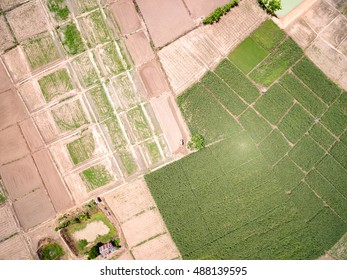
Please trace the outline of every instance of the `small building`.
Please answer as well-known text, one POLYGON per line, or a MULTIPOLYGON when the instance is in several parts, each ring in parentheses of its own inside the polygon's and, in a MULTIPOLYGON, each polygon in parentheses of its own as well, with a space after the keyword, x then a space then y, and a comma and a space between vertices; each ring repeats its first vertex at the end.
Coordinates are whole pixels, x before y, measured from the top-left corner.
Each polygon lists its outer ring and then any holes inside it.
POLYGON ((110 243, 112 242, 109 242, 99 247, 99 253, 103 256, 101 257, 105 258, 110 254, 114 252, 115 250, 114 246, 110 243))

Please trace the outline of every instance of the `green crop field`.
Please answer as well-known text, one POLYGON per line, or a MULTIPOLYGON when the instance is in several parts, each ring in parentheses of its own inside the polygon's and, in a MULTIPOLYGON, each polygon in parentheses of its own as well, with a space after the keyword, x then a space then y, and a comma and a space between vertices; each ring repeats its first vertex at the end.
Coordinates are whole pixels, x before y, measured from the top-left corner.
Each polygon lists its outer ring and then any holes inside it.
MULTIPOLYGON (((101 48, 100 54, 101 54, 102 61, 108 74, 116 75, 120 73, 125 71, 125 68, 123 64, 122 59, 117 50, 114 42, 111 42, 101 48)), ((125 61, 124 64, 126 64, 125 61)))
POLYGON ((79 79, 82 85, 87 88, 88 87, 92 85, 97 83, 99 81, 97 73, 90 60, 87 53, 85 52, 77 57, 72 63, 77 73, 79 79))
POLYGON ((83 52, 85 49, 82 39, 82 38, 79 31, 74 23, 70 23, 63 26, 58 27, 57 30, 63 45, 67 53, 67 54, 74 55, 83 52))
POLYGON ((80 163, 83 162, 88 159, 92 156, 95 149, 95 143, 94 138, 92 134, 87 134, 70 143, 67 144, 67 148, 69 153, 72 160, 75 165, 80 163))
POLYGON ((260 28, 241 44, 213 72, 209 72, 197 83, 178 96, 177 101, 192 135, 200 134, 204 137, 206 145, 202 150, 193 152, 187 156, 145 176, 146 181, 172 237, 184 259, 316 259, 330 250, 336 255, 337 246, 346 243, 340 238, 347 232, 347 145, 347 94, 325 77, 321 71, 303 55, 302 50, 271 21, 266 21, 260 28), (264 59, 246 55, 254 46, 255 42, 270 54, 264 59), (259 85, 272 85, 270 89, 264 90, 259 85), (320 80, 315 82, 316 73, 320 80), (333 247, 341 239, 340 243, 333 247))
POLYGON ((107 97, 106 93, 104 89, 101 85, 98 85, 98 86, 92 89, 87 92, 87 95, 90 99, 93 106, 94 111, 98 120, 100 122, 108 118, 113 116, 113 109, 107 97))
POLYGON ((104 165, 100 164, 98 164, 87 169, 80 173, 81 178, 84 180, 87 186, 87 190, 90 191, 103 186, 109 183, 113 180, 113 177, 104 165))

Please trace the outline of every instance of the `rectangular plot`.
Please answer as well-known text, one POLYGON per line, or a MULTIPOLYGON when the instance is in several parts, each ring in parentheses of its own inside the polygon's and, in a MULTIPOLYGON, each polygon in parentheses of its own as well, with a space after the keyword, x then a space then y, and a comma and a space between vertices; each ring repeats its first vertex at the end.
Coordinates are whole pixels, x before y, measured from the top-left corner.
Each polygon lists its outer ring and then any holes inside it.
POLYGON ((341 136, 340 137, 340 141, 343 142, 346 146, 347 144, 347 131, 341 136))
POLYGON ((84 125, 89 123, 87 117, 83 108, 80 99, 74 101, 66 103, 62 105, 51 110, 51 113, 56 124, 61 132, 64 132, 74 130, 84 125))
POLYGON ((18 228, 13 214, 10 207, 7 205, 5 205, 0 207, 0 233, 0 241, 1 241, 11 236, 17 232, 18 228))
POLYGON ((192 135, 199 134, 203 136, 207 144, 222 139, 224 139, 240 131, 241 129, 234 119, 230 116, 204 88, 198 83, 193 86, 177 98, 177 102, 184 117, 187 122, 189 128, 192 135), (207 118, 206 116, 206 112, 210 112, 207 118))
POLYGON ((152 136, 152 132, 149 124, 147 119, 146 119, 142 106, 138 106, 128 111, 127 114, 126 114, 132 129, 135 136, 138 141, 144 140, 149 138, 152 136))
POLYGON ((246 104, 239 98, 235 92, 228 87, 221 79, 212 72, 207 72, 209 73, 205 74, 201 81, 213 94, 215 94, 218 99, 226 108, 228 110, 233 114, 237 116, 246 108, 246 104))
POLYGON ((229 61, 225 59, 218 65, 214 72, 220 77, 238 94, 249 103, 252 103, 259 95, 259 91, 255 85, 251 83, 251 81, 238 69, 229 61))
POLYGON ((334 186, 315 170, 314 170, 308 174, 305 179, 306 183, 329 205, 334 211, 336 211, 339 216, 347 222, 347 202, 346 198, 341 195, 335 188, 334 186))
POLYGON ((80 175, 81 177, 84 181, 86 183, 87 191, 91 191, 97 188, 104 186, 108 184, 114 180, 114 177, 112 176, 112 172, 110 172, 106 166, 102 164, 97 164, 81 172, 80 175))
POLYGON ((285 156, 282 160, 277 163, 273 168, 274 173, 281 184, 286 190, 290 191, 297 186, 304 177, 305 175, 294 163, 288 156, 285 156))
POLYGON ((247 74, 268 55, 268 51, 267 51, 262 47, 255 42, 250 36, 237 46, 237 47, 228 57, 243 73, 247 74))
POLYGON ((67 144, 67 148, 69 152, 70 156, 72 160, 75 165, 80 163, 88 159, 92 156, 95 149, 95 144, 94 139, 92 133, 84 135, 83 136, 72 142, 67 144))
POLYGON ((114 96, 115 99, 119 99, 123 109, 132 107, 133 106, 140 101, 140 97, 131 79, 132 79, 131 75, 126 73, 124 73, 112 78, 111 82, 114 89, 118 97, 114 96))
POLYGON ((322 123, 331 131, 337 136, 338 136, 346 129, 347 125, 347 94, 345 91, 336 101, 323 116, 321 119, 322 123))
POLYGON ((304 136, 295 146, 288 154, 291 159, 303 169, 303 170, 308 171, 315 166, 317 162, 324 157, 325 153, 325 151, 309 136, 304 136))
POLYGON ((347 198, 347 173, 345 169, 337 162, 332 157, 328 155, 318 164, 316 168, 340 193, 346 198, 347 198))
POLYGON ((322 124, 318 123, 317 122, 309 131, 309 135, 318 143, 324 148, 327 149, 333 144, 336 139, 335 138, 322 124))
POLYGON ((92 10, 98 7, 98 4, 96 0, 73 0, 73 4, 77 10, 78 13, 81 14, 92 10))
POLYGON ((303 55, 302 50, 296 44, 292 39, 287 39, 284 43, 262 62, 250 75, 251 78, 258 83, 268 87, 270 85, 279 77, 293 64, 303 55))
POLYGON ((122 148, 118 148, 116 153, 118 156, 124 169, 127 176, 129 176, 135 173, 139 168, 131 152, 125 147, 120 147, 122 148))
POLYGON ((287 139, 293 143, 296 143, 309 129, 311 125, 313 125, 314 121, 304 110, 302 107, 297 104, 295 104, 284 118, 283 118, 278 127, 284 134, 287 138, 287 139))
POLYGON ((284 116, 287 111, 292 105, 294 100, 283 87, 276 83, 264 94, 258 99, 255 105, 255 109, 260 112, 263 116, 273 124, 277 124, 282 117, 284 116))
POLYGON ((321 116, 324 111, 325 111, 326 107, 324 103, 323 103, 309 90, 297 79, 291 74, 286 74, 285 76, 281 78, 280 82, 281 86, 287 90, 295 99, 313 115, 317 117, 321 116))
POLYGON ((84 51, 85 49, 83 41, 80 32, 77 27, 75 23, 70 23, 60 26, 56 29, 57 31, 62 44, 65 50, 68 55, 75 55, 84 51))
POLYGON ((267 20, 255 31, 251 34, 251 38, 267 50, 271 50, 283 40, 285 36, 285 33, 271 20, 267 20))
POLYGON ((98 82, 98 76, 96 71, 88 55, 89 54, 85 52, 72 61, 72 64, 77 74, 78 78, 84 88, 88 87, 98 82))
POLYGON ((49 102, 54 99, 67 92, 71 91, 74 87, 67 69, 63 69, 59 70, 43 77, 39 80, 38 81, 39 84, 43 95, 46 101, 49 102))
POLYGON ((347 169, 347 147, 344 143, 340 142, 337 142, 330 151, 330 153, 335 159, 337 161, 346 169, 347 169))
POLYGON ((161 161, 163 159, 161 153, 160 154, 160 149, 155 141, 148 141, 144 143, 144 147, 146 155, 150 164, 152 165, 157 163, 161 161))
POLYGON ((288 143, 278 130, 273 130, 273 132, 268 136, 260 143, 259 148, 265 158, 272 164, 276 163, 281 157, 283 157, 290 148, 289 144, 288 143))
POLYGON ((118 51, 117 47, 116 46, 116 42, 111 42, 101 47, 98 51, 98 55, 99 55, 102 62, 104 73, 106 75, 116 75, 126 70, 126 63, 122 61, 122 56, 118 51))
POLYGON ((118 121, 116 117, 111 117, 101 123, 101 127, 106 133, 106 137, 110 145, 112 150, 115 150, 125 146, 127 143, 125 137, 118 121))
POLYGON ((70 11, 67 5, 66 0, 48 0, 44 2, 46 2, 48 9, 51 13, 55 20, 59 22, 66 20, 70 17, 70 11))
POLYGON ((306 183, 302 182, 291 192, 290 197, 291 199, 297 207, 300 213, 305 219, 307 221, 308 221, 315 216, 318 212, 324 208, 324 205, 322 200, 316 196, 308 186, 306 183))
POLYGON ((16 260, 14 261, 23 260, 28 260, 32 259, 32 258, 31 254, 24 237, 22 235, 18 234, 0 243, 0 259, 3 260, 16 260))
POLYGON ((98 85, 98 86, 88 91, 86 95, 91 102, 92 107, 94 112, 96 115, 98 121, 101 122, 106 119, 113 116, 114 115, 112 106, 102 85, 98 85))
POLYGON ((247 131, 256 143, 259 143, 263 139, 270 133, 272 129, 270 125, 253 110, 254 109, 248 108, 239 118, 239 120, 241 124, 247 131))
POLYGON ((293 67, 293 72, 314 92, 327 104, 331 104, 339 95, 341 91, 336 84, 329 80, 323 72, 312 62, 308 58, 304 58, 293 67))

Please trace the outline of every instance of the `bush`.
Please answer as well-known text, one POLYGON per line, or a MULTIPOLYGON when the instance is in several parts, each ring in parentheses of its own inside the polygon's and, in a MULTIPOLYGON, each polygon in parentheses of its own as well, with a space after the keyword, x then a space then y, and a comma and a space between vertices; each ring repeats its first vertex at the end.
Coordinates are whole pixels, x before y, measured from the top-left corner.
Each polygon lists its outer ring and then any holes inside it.
POLYGON ((202 150, 200 149, 204 148, 204 140, 203 136, 199 135, 201 134, 198 134, 194 135, 188 143, 188 148, 192 149, 193 148, 198 150, 202 150))
POLYGON ((88 241, 86 239, 82 239, 78 241, 77 246, 80 251, 83 251, 88 244, 88 241))
POLYGON ((64 254, 64 252, 62 248, 59 244, 55 243, 50 243, 41 247, 38 251, 38 255, 41 260, 59 260, 64 254))
POLYGON ((265 10, 269 13, 273 15, 276 11, 281 9, 282 8, 281 4, 281 0, 258 0, 259 5, 265 10))
POLYGON ((225 5, 226 6, 216 8, 210 15, 203 20, 203 24, 212 24, 219 21, 222 16, 226 14, 234 7, 238 5, 239 1, 240 0, 234 0, 225 5))
POLYGON ((90 260, 94 259, 99 256, 100 252, 99 254, 99 247, 103 245, 104 244, 100 242, 98 243, 90 249, 89 253, 88 254, 88 260, 90 260))

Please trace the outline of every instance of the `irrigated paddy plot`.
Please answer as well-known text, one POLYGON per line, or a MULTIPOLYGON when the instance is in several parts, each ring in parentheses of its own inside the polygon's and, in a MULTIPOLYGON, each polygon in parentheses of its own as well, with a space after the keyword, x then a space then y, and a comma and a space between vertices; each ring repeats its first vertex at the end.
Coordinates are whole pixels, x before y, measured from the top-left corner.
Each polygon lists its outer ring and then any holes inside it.
POLYGON ((192 135, 201 134, 208 145, 203 149, 145 176, 148 185, 171 235, 184 259, 315 259, 324 254, 347 232, 347 192, 346 188, 347 174, 347 131, 347 93, 326 78, 322 72, 304 56, 302 50, 271 21, 267 21, 241 44, 212 72, 208 72, 201 80, 178 97, 177 102, 188 125, 192 135))

